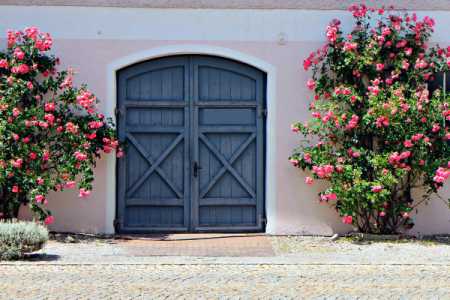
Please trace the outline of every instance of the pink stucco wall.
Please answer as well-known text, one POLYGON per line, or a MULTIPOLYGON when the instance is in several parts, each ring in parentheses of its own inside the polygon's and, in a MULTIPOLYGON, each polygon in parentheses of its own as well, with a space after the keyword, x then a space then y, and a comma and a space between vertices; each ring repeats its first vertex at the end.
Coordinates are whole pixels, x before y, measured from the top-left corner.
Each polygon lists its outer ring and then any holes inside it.
MULTIPOLYGON (((309 76, 301 69, 301 61, 313 50, 322 45, 321 35, 314 35, 309 32, 317 30, 314 24, 303 24, 301 19, 295 19, 298 25, 288 25, 299 30, 299 38, 292 39, 286 24, 277 23, 284 19, 283 12, 277 12, 278 17, 272 26, 278 26, 275 32, 288 32, 286 45, 277 42, 277 34, 267 37, 264 32, 255 31, 252 35, 260 38, 244 37, 235 29, 213 35, 211 39, 205 38, 209 33, 208 29, 197 35, 204 38, 194 39, 173 38, 169 33, 167 39, 159 38, 161 31, 152 35, 152 20, 148 20, 149 32, 148 37, 131 38, 138 31, 145 35, 145 28, 128 28, 129 34, 125 30, 116 38, 94 37, 88 33, 86 38, 79 38, 77 29, 64 34, 56 35, 53 51, 58 54, 65 66, 73 66, 78 72, 76 83, 87 82, 93 91, 110 106, 114 105, 115 99, 108 99, 110 84, 108 80, 108 66, 113 62, 142 51, 170 45, 209 45, 233 50, 261 60, 273 66, 276 71, 275 93, 274 98, 276 109, 268 114, 276 114, 272 125, 276 132, 275 140, 272 145, 276 154, 273 162, 277 168, 268 176, 267 185, 277 179, 275 194, 276 204, 270 208, 273 225, 269 233, 284 234, 319 234, 326 235, 351 230, 349 226, 344 226, 332 208, 318 203, 317 196, 320 186, 308 187, 304 184, 304 174, 291 166, 287 159, 298 140, 298 136, 290 132, 291 122, 306 120, 308 116, 309 93, 304 85, 309 76), (240 36, 233 40, 233 34, 240 36)), ((110 191, 115 188, 107 178, 111 168, 107 168, 108 161, 101 160, 96 170, 96 179, 92 196, 87 199, 79 199, 74 191, 51 195, 49 207, 57 218, 51 229, 62 231, 105 232, 111 231, 112 219, 107 207, 114 207, 115 200, 110 191)), ((423 205, 419 208, 420 214, 416 217, 417 225, 412 233, 450 233, 450 211, 444 202, 436 199, 428 205, 423 205)), ((34 16, 32 25, 42 23, 44 30, 63 32, 38 16, 34 16)), ((16 28, 26 22, 10 18, 6 23, 8 27, 16 28)), ((194 22, 201 22, 201 18, 193 17, 189 10, 183 17, 194 22)), ((188 26, 170 30, 182 30, 187 38, 193 35, 188 26)), ((113 25, 102 27, 102 34, 112 35, 113 25)), ((321 30, 332 15, 325 15, 319 25, 321 30)), ((232 19, 233 12, 222 17, 221 22, 232 19)), ((445 198, 449 198, 450 192, 447 186, 442 193, 445 198)), ((71 30, 62 18, 60 24, 71 30)), ((101 110, 110 111, 111 107, 102 106, 101 110)), ((168 9, 165 16, 170 17, 171 13, 168 9)), ((110 17, 105 13, 104 21, 110 17)), ((22 216, 28 215, 24 209, 22 216)), ((227 27, 237 23, 230 22, 227 27)), ((254 32, 246 27, 247 32, 254 32)))
MULTIPOLYGON (((236 50, 259 58, 275 66, 277 70, 276 95, 277 115, 276 119, 277 139, 276 173, 269 176, 278 177, 278 188, 276 192, 276 227, 274 233, 321 234, 329 235, 335 232, 341 232, 352 229, 342 224, 333 209, 316 201, 319 185, 311 189, 304 184, 304 174, 290 165, 287 158, 297 142, 297 136, 289 131, 290 123, 299 120, 305 120, 308 116, 307 109, 309 94, 303 84, 308 78, 308 74, 301 70, 299 62, 313 49, 320 45, 315 43, 291 43, 281 47, 273 43, 247 42, 239 42, 213 43, 208 44, 236 50)), ((58 53, 64 63, 78 70, 77 82, 88 82, 100 99, 107 99, 107 87, 105 71, 109 63, 122 57, 141 50, 173 44, 180 44, 185 42, 150 41, 89 40, 66 40, 56 39, 54 51, 58 53)), ((114 203, 115 199, 105 197, 107 189, 114 188, 108 185, 106 179, 106 161, 102 160, 97 167, 95 187, 91 197, 87 199, 80 199, 74 191, 51 195, 49 207, 57 217, 52 229, 62 231, 104 232, 106 222, 105 208, 107 202, 114 203)), ((438 200, 420 208, 421 213, 417 218, 416 232, 427 233, 436 233, 449 232, 450 224, 450 212, 442 201, 438 200)), ((189 41, 190 44, 205 44, 205 42, 189 41)), ((445 194, 449 194, 447 189, 445 194)))

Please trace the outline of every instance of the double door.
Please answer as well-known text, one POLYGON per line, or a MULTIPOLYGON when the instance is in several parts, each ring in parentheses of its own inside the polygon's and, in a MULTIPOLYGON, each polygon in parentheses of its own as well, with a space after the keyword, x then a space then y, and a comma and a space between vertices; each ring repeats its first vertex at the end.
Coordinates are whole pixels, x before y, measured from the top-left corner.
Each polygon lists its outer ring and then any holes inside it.
POLYGON ((119 138, 127 143, 125 157, 118 160, 117 179, 117 232, 194 232, 205 231, 228 232, 247 232, 263 230, 264 208, 264 113, 265 74, 250 66, 223 58, 195 55, 185 55, 162 58, 141 63, 119 70, 117 76, 119 138))

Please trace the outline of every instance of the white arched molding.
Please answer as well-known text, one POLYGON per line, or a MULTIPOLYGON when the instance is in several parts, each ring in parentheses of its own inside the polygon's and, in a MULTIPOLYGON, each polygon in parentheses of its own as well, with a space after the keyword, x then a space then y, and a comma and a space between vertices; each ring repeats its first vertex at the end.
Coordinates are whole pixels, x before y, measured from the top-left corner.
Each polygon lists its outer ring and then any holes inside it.
MULTIPOLYGON (((275 161, 276 161, 276 119, 276 103, 275 99, 276 93, 276 68, 272 65, 256 57, 241 52, 226 48, 207 45, 187 44, 180 44, 153 48, 135 53, 117 60, 109 64, 107 68, 107 100, 105 103, 105 114, 115 119, 114 109, 117 102, 116 74, 118 70, 133 64, 157 58, 175 55, 190 54, 198 54, 218 56, 235 60, 252 66, 266 73, 266 104, 268 113, 266 123, 266 130, 265 193, 265 201, 267 224, 266 229, 266 233, 272 234, 276 232, 276 211, 277 207, 276 202, 277 181, 275 161)), ((108 156, 107 161, 107 170, 106 218, 105 231, 108 233, 114 233, 113 221, 115 217, 116 209, 116 161, 114 156, 108 156)))

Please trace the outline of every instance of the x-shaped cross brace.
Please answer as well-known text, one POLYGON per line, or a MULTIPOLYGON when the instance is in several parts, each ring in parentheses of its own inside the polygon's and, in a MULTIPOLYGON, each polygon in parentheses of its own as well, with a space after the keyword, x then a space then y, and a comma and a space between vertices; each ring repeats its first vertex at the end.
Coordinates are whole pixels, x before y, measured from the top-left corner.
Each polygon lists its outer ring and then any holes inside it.
POLYGON ((167 177, 165 173, 159 166, 175 148, 179 143, 179 142, 183 140, 184 136, 183 134, 179 134, 172 142, 163 152, 155 162, 148 153, 136 139, 131 133, 127 133, 127 138, 133 145, 147 162, 150 164, 150 168, 133 184, 127 192, 128 195, 132 195, 145 181, 152 173, 156 171, 160 176, 168 185, 175 193, 179 198, 183 198, 183 194, 178 189, 167 177))
POLYGON ((253 198, 257 198, 255 192, 251 186, 240 176, 232 166, 232 165, 236 160, 253 141, 256 137, 256 133, 252 133, 248 139, 237 149, 231 157, 229 161, 222 155, 214 145, 209 142, 206 136, 200 132, 199 137, 202 141, 213 154, 219 159, 223 166, 219 171, 212 179, 208 184, 200 193, 200 198, 203 198, 222 176, 227 170, 232 174, 235 178, 245 189, 253 198))

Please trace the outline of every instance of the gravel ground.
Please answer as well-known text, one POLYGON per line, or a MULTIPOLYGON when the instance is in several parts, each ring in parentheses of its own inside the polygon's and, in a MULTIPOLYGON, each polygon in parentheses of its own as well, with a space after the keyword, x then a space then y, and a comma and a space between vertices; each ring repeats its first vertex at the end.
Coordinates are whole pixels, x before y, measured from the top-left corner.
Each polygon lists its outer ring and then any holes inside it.
POLYGON ((327 238, 311 237, 269 237, 274 252, 272 257, 235 257, 139 256, 131 255, 120 244, 110 240, 91 240, 79 243, 50 242, 41 254, 25 261, 0 263, 0 299, 286 299, 450 299, 450 245, 446 243, 412 242, 378 243, 352 243, 347 240, 331 241, 327 238))

